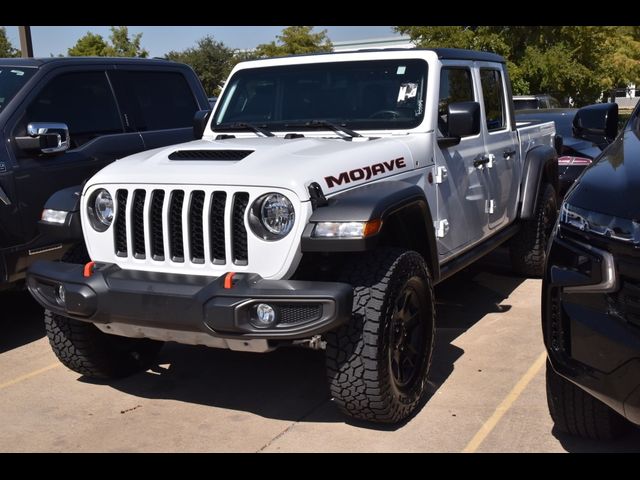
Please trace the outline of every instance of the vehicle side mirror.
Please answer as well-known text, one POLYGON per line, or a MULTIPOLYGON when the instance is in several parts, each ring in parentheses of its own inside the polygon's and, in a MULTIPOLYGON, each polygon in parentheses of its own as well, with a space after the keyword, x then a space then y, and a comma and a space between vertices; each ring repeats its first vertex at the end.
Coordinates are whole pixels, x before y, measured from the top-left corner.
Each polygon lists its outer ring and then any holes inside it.
POLYGON ((438 144, 442 147, 447 147, 455 145, 459 143, 462 137, 477 135, 480 131, 480 107, 479 102, 467 101, 463 102, 452 103, 448 105, 447 123, 448 125, 448 136, 438 138, 438 144))
POLYGON ((68 127, 65 123, 35 122, 27 124, 27 137, 15 137, 15 141, 18 148, 25 151, 34 151, 45 154, 51 154, 62 153, 70 148, 70 139, 68 127))
POLYGON ((618 123, 618 105, 615 103, 605 103, 586 106, 578 110, 575 115, 573 122, 573 130, 574 136, 600 145, 611 143, 617 135, 618 123))
POLYGON ((208 119, 211 113, 211 110, 200 110, 195 113, 193 121, 193 129, 194 139, 201 139, 202 137, 208 121, 208 119))

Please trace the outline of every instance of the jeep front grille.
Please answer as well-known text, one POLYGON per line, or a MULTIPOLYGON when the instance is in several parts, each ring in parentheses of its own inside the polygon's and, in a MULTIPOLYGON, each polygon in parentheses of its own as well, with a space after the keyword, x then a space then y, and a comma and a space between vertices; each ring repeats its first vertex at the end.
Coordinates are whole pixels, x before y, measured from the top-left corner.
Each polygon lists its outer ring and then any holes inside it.
POLYGON ((172 189, 146 189, 137 188, 132 190, 118 189, 116 195, 116 210, 113 228, 114 252, 118 257, 151 260, 155 262, 162 262, 224 265, 231 263, 238 265, 248 265, 247 231, 245 227, 245 217, 250 197, 248 192, 236 192, 228 195, 226 191, 215 191, 172 189), (229 256, 226 244, 225 214, 228 218, 231 251, 229 256))

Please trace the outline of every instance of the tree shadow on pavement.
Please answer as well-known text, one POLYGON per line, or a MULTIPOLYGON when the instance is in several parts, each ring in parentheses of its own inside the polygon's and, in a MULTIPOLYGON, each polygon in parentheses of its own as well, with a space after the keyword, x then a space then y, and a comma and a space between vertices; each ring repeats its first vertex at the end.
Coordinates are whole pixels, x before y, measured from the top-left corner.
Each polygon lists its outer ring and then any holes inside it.
POLYGON ((46 335, 43 318, 43 309, 31 296, 27 291, 0 292, 0 326, 1 330, 0 337, 0 353, 8 351, 30 343, 43 337, 46 335))
POLYGON ((575 437, 559 431, 554 427, 551 433, 556 437, 562 446, 567 452, 576 453, 640 453, 640 429, 636 428, 631 431, 628 435, 614 441, 602 441, 592 440, 575 437))
MULTIPOLYGON (((145 398, 169 399, 227 409, 250 412, 265 417, 295 421, 332 422, 347 422, 360 427, 394 431, 403 425, 387 426, 353 421, 341 414, 337 408, 322 408, 330 399, 326 381, 323 352, 297 348, 285 348, 266 354, 238 352, 180 345, 169 343, 162 350, 157 367, 127 379, 108 383, 113 387, 126 393, 145 398)), ((475 265, 449 279, 436 287, 437 308, 437 323, 436 342, 429 381, 429 394, 426 402, 448 378, 464 351, 451 343, 486 315, 493 312, 507 312, 509 307, 500 304, 525 279, 512 276, 502 263, 505 259, 491 255, 479 265, 475 265)))

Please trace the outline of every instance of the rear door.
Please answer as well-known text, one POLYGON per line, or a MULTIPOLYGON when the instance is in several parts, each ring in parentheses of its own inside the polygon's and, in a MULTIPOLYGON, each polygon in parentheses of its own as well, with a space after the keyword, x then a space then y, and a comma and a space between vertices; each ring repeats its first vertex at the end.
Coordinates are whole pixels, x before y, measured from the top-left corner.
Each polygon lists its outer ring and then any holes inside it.
POLYGON ((125 128, 129 131, 140 131, 146 149, 150 149, 189 141, 193 140, 193 121, 195 113, 200 109, 193 91, 183 73, 180 69, 170 71, 129 69, 111 72, 110 76, 113 80, 118 98, 122 100, 124 107, 125 128))
POLYGON ((37 222, 47 199, 54 193, 64 188, 80 184, 110 162, 144 149, 140 135, 124 133, 120 112, 104 67, 97 66, 85 68, 56 69, 42 80, 10 120, 12 136, 25 136, 27 124, 33 122, 62 122, 69 127, 71 146, 66 152, 55 155, 44 155, 21 151, 13 145, 10 151, 16 162, 15 179, 25 243, 33 241, 37 235, 37 222))
POLYGON ((478 62, 480 83, 482 92, 483 131, 486 147, 485 155, 489 158, 489 162, 484 169, 489 185, 489 196, 487 200, 486 209, 489 216, 489 228, 494 229, 513 220, 516 214, 518 189, 518 180, 520 176, 520 166, 517 134, 508 109, 507 89, 501 65, 482 62, 478 62))
MULTIPOLYGON (((435 146, 435 171, 434 180, 437 186, 437 220, 440 231, 437 240, 439 253, 443 259, 481 239, 487 226, 487 215, 485 211, 485 202, 488 197, 488 189, 485 178, 480 169, 474 166, 474 162, 485 153, 482 130, 479 134, 462 138, 457 145, 446 147, 435 146)), ((437 115, 438 121, 437 137, 448 136, 447 108, 450 103, 466 101, 479 101, 477 85, 474 81, 473 70, 470 62, 443 61, 440 77, 439 98, 437 115)))

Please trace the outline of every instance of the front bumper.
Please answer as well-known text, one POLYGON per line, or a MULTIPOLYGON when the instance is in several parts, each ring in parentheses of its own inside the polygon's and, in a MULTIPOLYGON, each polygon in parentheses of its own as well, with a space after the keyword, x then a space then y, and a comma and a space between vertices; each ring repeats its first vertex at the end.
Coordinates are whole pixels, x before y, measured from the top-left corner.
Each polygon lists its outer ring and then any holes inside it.
POLYGON ((36 262, 27 273, 27 284, 30 292, 43 307, 56 313, 79 320, 99 324, 116 324, 184 332, 204 333, 223 338, 289 340, 309 338, 340 326, 350 318, 352 307, 352 286, 342 283, 278 280, 265 280, 256 274, 236 273, 230 288, 225 288, 224 276, 216 278, 190 275, 168 274, 120 269, 116 264, 97 264, 89 278, 83 275, 83 265, 55 262, 36 262), (269 327, 255 326, 255 308, 258 303, 266 303, 274 307, 277 320, 269 327), (64 301, 56 292, 61 285, 64 289, 64 301))
POLYGON ((633 255, 610 246, 611 241, 598 241, 577 232, 563 232, 561 228, 552 238, 543 285, 542 298, 542 323, 545 344, 554 370, 590 393, 633 422, 640 425, 640 261, 637 254, 633 255))

